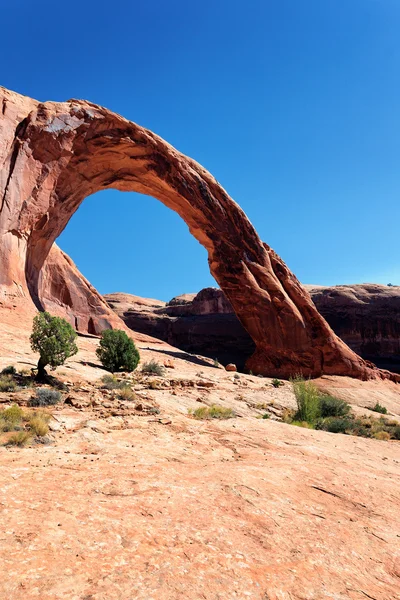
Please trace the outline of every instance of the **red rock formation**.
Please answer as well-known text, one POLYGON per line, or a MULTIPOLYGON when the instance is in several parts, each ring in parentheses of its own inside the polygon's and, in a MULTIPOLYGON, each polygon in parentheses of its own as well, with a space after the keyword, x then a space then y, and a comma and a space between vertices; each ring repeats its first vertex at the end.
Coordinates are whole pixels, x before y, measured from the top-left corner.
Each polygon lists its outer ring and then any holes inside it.
MULTIPOLYGON (((240 320, 256 344, 256 350, 247 363, 252 372, 286 377, 298 372, 312 376, 328 373, 364 378, 379 376, 379 372, 373 369, 345 345, 333 332, 317 311, 309 295, 275 252, 262 242, 244 213, 212 176, 196 162, 184 156, 155 134, 103 108, 85 101, 71 100, 64 103, 40 103, 1 88, 0 176, 0 256, 1 260, 0 295, 16 294, 32 299, 40 307, 40 273, 53 244, 85 197, 102 189, 113 188, 123 191, 134 191, 153 196, 175 211, 184 219, 193 235, 208 251, 210 270, 228 298, 240 320)), ((89 323, 91 308, 89 304, 87 314, 89 323)))
MULTIPOLYGON (((186 351, 214 358, 218 357, 224 365, 233 361, 243 370, 246 361, 254 351, 254 344, 246 330, 242 327, 231 306, 219 288, 206 288, 195 294, 186 294, 175 298, 168 303, 155 300, 149 300, 127 294, 109 294, 104 297, 109 305, 132 330, 156 337, 186 351)), ((400 372, 400 286, 391 287, 374 284, 361 284, 329 287, 317 286, 306 286, 318 310, 341 339, 365 359, 370 360, 379 366, 400 372)))

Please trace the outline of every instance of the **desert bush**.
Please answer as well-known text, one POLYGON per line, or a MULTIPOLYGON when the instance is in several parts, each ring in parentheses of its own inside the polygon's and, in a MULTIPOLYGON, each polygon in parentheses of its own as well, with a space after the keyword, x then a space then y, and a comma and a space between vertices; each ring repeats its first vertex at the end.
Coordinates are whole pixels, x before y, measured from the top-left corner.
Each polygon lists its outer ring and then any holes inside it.
POLYGON ((310 381, 305 381, 297 377, 293 382, 293 387, 297 405, 297 411, 294 416, 294 420, 301 421, 305 421, 309 423, 313 423, 321 416, 320 399, 320 393, 314 384, 310 381))
POLYGON ((125 385, 120 390, 118 394, 118 398, 121 400, 126 401, 135 401, 137 397, 136 396, 135 392, 130 387, 125 385))
POLYGON ((392 431, 392 437, 397 440, 400 440, 400 427, 398 424, 397 427, 396 425, 392 431))
POLYGON ((40 354, 38 365, 37 379, 43 381, 46 377, 46 366, 50 365, 53 369, 63 364, 67 358, 77 353, 78 349, 75 343, 77 335, 75 331, 69 323, 63 318, 51 316, 48 312, 44 312, 37 315, 33 321, 33 330, 30 339, 32 349, 40 354))
POLYGON ((390 436, 389 432, 382 430, 373 434, 373 437, 378 440, 385 441, 386 441, 390 440, 391 436, 390 436))
POLYGON ((325 394, 320 396, 320 409, 321 417, 343 417, 349 414, 350 410, 350 405, 346 402, 336 397, 325 394))
POLYGON ((62 397, 60 392, 57 390, 52 390, 45 388, 38 388, 36 391, 36 396, 30 399, 28 404, 32 407, 40 407, 54 405, 60 402, 62 397))
POLYGON ((119 381, 115 375, 104 375, 101 379, 101 389, 115 390, 123 388, 127 384, 124 382, 119 381))
POLYGON ((314 426, 306 421, 293 420, 289 423, 295 426, 301 427, 303 428, 314 429, 314 426))
POLYGON ((21 447, 26 445, 31 441, 32 437, 32 436, 31 432, 23 430, 24 431, 19 431, 15 433, 11 436, 8 439, 6 443, 7 446, 17 446, 21 447))
POLYGON ((11 365, 6 367, 1 371, 2 376, 3 375, 12 375, 12 376, 17 374, 17 371, 15 367, 11 365))
POLYGON ((371 408, 372 411, 377 412, 383 414, 387 414, 387 408, 379 404, 379 402, 377 402, 374 407, 371 408))
POLYGON ((99 346, 96 351, 97 356, 105 368, 113 373, 117 371, 124 371, 131 372, 135 370, 139 362, 140 357, 138 349, 133 341, 124 331, 115 329, 109 329, 102 332, 99 346))
POLYGON ((268 419, 270 418, 270 414, 269 413, 265 413, 262 415, 262 419, 268 419))
POLYGON ((151 360, 151 361, 144 363, 142 367, 142 372, 146 374, 150 374, 154 375, 163 376, 165 371, 164 367, 155 361, 155 360, 151 360))
POLYGON ((16 390, 17 389, 17 385, 13 378, 10 374, 6 374, 4 375, 0 375, 0 392, 12 392, 16 390))
POLYGON ((5 421, 11 423, 17 423, 21 421, 22 419, 23 414, 23 410, 16 404, 15 404, 10 407, 2 410, 1 412, 0 410, 0 418, 5 421))
POLYGON ((240 379, 240 375, 237 373, 234 374, 234 379, 237 380, 239 380, 240 379))
POLYGON ((31 417, 28 422, 29 429, 35 436, 42 437, 48 433, 49 429, 48 423, 48 419, 42 415, 38 414, 31 417))
POLYGON ((271 382, 271 383, 274 388, 278 388, 282 386, 284 386, 284 382, 278 379, 274 378, 271 382))
POLYGON ((344 417, 331 416, 323 419, 319 419, 316 423, 315 428, 321 430, 333 433, 344 433, 352 431, 353 427, 352 419, 344 417))
POLYGON ((200 407, 190 413, 194 418, 199 420, 218 419, 227 419, 232 418, 236 416, 233 410, 229 408, 224 407, 217 405, 213 405, 209 407, 207 406, 200 407))
POLYGON ((221 364, 220 366, 220 363, 216 357, 213 362, 213 366, 216 368, 220 368, 221 364))

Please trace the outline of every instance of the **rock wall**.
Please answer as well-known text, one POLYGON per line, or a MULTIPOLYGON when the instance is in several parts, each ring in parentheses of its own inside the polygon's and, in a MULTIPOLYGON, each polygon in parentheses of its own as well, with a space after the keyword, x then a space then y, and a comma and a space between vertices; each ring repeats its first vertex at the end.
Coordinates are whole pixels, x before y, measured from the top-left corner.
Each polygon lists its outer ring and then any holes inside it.
MULTIPOLYGON (((207 287, 196 294, 186 294, 175 298, 168 303, 120 293, 106 295, 105 299, 109 305, 124 321, 132 330, 154 336, 184 350, 218 359, 225 364, 233 361, 242 369, 254 350, 254 343, 246 330, 242 327, 229 303, 220 289, 207 287)), ((381 367, 400 372, 400 287, 391 287, 374 284, 362 284, 362 285, 326 287, 320 286, 307 286, 315 305, 337 334, 357 353, 381 367)))

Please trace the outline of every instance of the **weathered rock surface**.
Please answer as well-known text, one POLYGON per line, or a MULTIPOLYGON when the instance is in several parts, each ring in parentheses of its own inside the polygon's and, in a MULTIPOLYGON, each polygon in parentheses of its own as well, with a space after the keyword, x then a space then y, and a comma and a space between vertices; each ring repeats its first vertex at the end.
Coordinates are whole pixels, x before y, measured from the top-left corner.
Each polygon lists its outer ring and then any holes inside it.
MULTIPOLYGON (((340 340, 317 311, 309 295, 275 252, 261 240, 244 213, 212 176, 196 162, 183 155, 153 133, 103 108, 85 101, 71 100, 64 103, 41 103, 1 88, 0 173, 0 256, 1 262, 0 297, 21 296, 41 307, 41 272, 53 244, 85 197, 102 189, 113 188, 123 191, 134 191, 154 196, 182 217, 197 240, 207 249, 211 272, 225 293, 241 322, 255 342, 256 349, 246 365, 254 372, 286 377, 300 371, 305 375, 337 374, 363 378, 386 376, 361 359, 340 340)), ((92 315, 88 303, 87 323, 92 315)))
MULTIPOLYGON (((242 327, 221 289, 207 288, 196 294, 188 294, 178 296, 168 303, 155 300, 149 300, 127 294, 108 294, 104 298, 130 329, 159 338, 186 351, 205 355, 213 358, 217 357, 225 364, 231 361, 243 368, 247 359, 255 349, 248 332, 242 327)), ((356 352, 364 358, 372 361, 382 367, 400 372, 400 287, 395 286, 391 287, 374 284, 360 284, 329 287, 317 286, 306 286, 316 307, 337 334, 356 352)))
POLYGON ((221 291, 215 288, 207 288, 196 294, 186 294, 172 299, 168 304, 162 301, 147 299, 132 295, 119 293, 105 295, 105 299, 110 306, 131 330, 152 336, 167 342, 171 345, 189 352, 218 359, 223 365, 233 362, 243 369, 246 361, 255 350, 255 344, 236 316, 232 308, 221 291))
POLYGON ((313 301, 319 311, 338 335, 356 352, 363 357, 374 362, 383 367, 400 371, 400 286, 389 286, 374 284, 362 284, 358 285, 341 285, 332 287, 312 286, 307 286, 313 301))
MULTIPOLYGON (((55 372, 70 383, 70 393, 92 401, 90 407, 57 406, 50 409, 57 420, 52 421, 52 443, 19 449, 0 448, 0 564, 4 565, 0 585, 0 598, 16 600, 234 600, 365 600, 399 600, 400 442, 386 442, 304 429, 274 421, 275 410, 295 406, 291 384, 275 389, 270 380, 241 374, 238 378, 209 364, 197 365, 188 354, 173 359, 176 368, 163 379, 175 378, 176 385, 147 391, 140 412, 135 403, 129 403, 128 410, 114 409, 119 402, 111 394, 96 402, 101 392, 98 380, 104 373, 96 361, 96 338, 78 336, 79 352, 55 372), (240 417, 225 421, 195 421, 187 410, 214 403, 232 408, 240 417), (160 414, 145 414, 145 408, 157 404, 160 414), (183 385, 198 381, 211 387, 183 385), (268 410, 271 419, 255 418, 268 410)), ((322 378, 326 388, 350 400, 354 409, 379 402, 386 404, 391 418, 400 418, 400 387, 391 381, 367 381, 331 376, 322 378)), ((29 329, 21 322, 6 325, 7 338, 0 336, 0 368, 13 363, 18 369, 37 360, 29 347, 29 329)), ((171 356, 165 344, 141 351, 143 361, 171 356)), ((27 389, 7 397, 8 403, 32 392, 27 389)), ((137 395, 144 396, 143 386, 138 386, 137 395)))

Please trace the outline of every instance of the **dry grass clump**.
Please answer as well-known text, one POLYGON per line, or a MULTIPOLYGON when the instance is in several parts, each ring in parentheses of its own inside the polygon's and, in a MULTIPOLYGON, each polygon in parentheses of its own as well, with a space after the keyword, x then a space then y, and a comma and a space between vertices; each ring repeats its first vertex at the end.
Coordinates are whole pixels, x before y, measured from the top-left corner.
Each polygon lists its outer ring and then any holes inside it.
POLYGON ((14 377, 10 374, 4 374, 0 375, 0 392, 12 392, 16 390, 17 389, 17 385, 13 378, 14 377))
POLYGON ((142 367, 141 372, 147 374, 160 376, 160 377, 164 376, 165 370, 165 368, 154 360, 151 360, 151 361, 144 363, 142 367))
POLYGON ((4 444, 7 446, 15 446, 22 447, 27 445, 32 439, 32 433, 29 431, 23 430, 15 433, 7 439, 6 443, 4 444))
POLYGON ((126 383, 122 381, 119 381, 117 377, 115 375, 111 375, 107 374, 108 375, 104 375, 101 379, 101 387, 102 389, 113 390, 118 390, 123 388, 126 387, 126 383))
POLYGON ((48 434, 49 429, 48 425, 51 415, 42 411, 26 411, 15 404, 10 407, 0 411, 0 433, 15 432, 5 440, 5 445, 23 446, 36 437, 42 437, 48 434))
POLYGON ((228 419, 233 418, 236 416, 234 412, 231 408, 227 408, 219 405, 212 405, 210 406, 204 406, 194 410, 190 412, 191 416, 196 419, 200 420, 221 419, 228 419))
POLYGON ((120 389, 118 394, 118 398, 121 400, 126 401, 136 401, 137 397, 135 393, 132 388, 126 385, 120 389))

